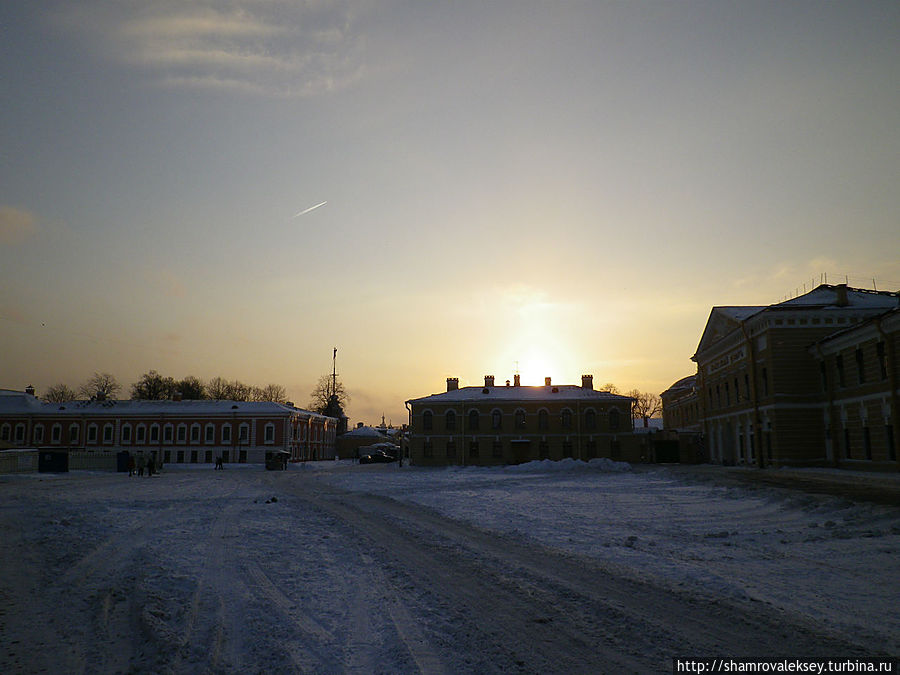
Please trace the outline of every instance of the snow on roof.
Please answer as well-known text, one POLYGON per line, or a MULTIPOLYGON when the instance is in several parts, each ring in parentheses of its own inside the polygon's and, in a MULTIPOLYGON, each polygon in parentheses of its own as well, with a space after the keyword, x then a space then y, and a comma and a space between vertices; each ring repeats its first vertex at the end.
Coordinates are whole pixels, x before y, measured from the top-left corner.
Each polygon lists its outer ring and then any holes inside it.
POLYGON ((44 402, 28 394, 6 390, 0 390, 0 414, 29 414, 78 415, 90 414, 99 415, 125 415, 144 416, 164 414, 197 416, 202 415, 218 415, 236 413, 263 415, 286 415, 302 412, 316 417, 320 414, 274 402, 217 400, 116 400, 96 401, 78 400, 59 403, 44 402))
POLYGON ((367 438, 369 437, 385 439, 385 435, 377 429, 369 426, 365 426, 361 427, 358 427, 342 435, 345 437, 354 437, 367 438))
POLYGON ((631 397, 612 394, 608 392, 589 389, 575 385, 553 385, 549 386, 501 386, 487 387, 471 386, 410 400, 407 403, 440 402, 465 402, 491 400, 496 401, 542 401, 554 399, 572 401, 578 400, 630 402, 631 397))
MULTIPOLYGON (((887 308, 897 306, 900 302, 900 294, 894 292, 846 287, 847 303, 843 307, 860 308, 887 308)), ((770 306, 774 308, 790 308, 808 306, 827 306, 842 307, 838 304, 839 286, 823 284, 807 293, 783 302, 770 306)))

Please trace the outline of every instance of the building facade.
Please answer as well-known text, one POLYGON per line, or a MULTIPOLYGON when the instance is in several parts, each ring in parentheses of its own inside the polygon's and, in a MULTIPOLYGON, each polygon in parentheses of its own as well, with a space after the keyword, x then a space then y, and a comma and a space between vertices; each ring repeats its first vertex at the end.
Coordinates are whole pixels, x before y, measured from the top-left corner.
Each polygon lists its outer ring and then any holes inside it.
MULTIPOLYGON (((822 376, 822 361, 837 367, 838 359, 819 358, 811 347, 836 334, 855 328, 898 306, 900 294, 823 284, 810 292, 785 302, 767 306, 713 307, 693 360, 697 363, 695 386, 705 447, 712 462, 761 466, 800 465, 835 465, 837 457, 834 445, 835 420, 827 402, 822 376)), ((867 390, 858 396, 871 396, 890 406, 893 398, 886 390, 877 395, 867 390)), ((823 342, 825 352, 842 342, 823 342)), ((864 350, 877 360, 877 346, 864 350)), ((842 408, 849 421, 851 411, 847 404, 842 408)), ((669 395, 669 405, 678 401, 669 395)), ((669 414, 664 400, 664 418, 669 414)), ((858 432, 851 431, 851 441, 858 432)))
POLYGON ((225 462, 264 463, 266 452, 277 450, 288 451, 294 461, 333 458, 337 420, 279 403, 211 400, 159 401, 127 400, 101 400, 49 403, 38 400, 32 390, 25 392, 2 390, 0 394, 0 442, 10 447, 27 447, 113 454, 123 451, 151 454, 165 463, 211 463, 220 455, 225 462))
POLYGON ((513 464, 542 459, 558 460, 567 457, 584 460, 602 457, 633 460, 637 444, 634 439, 631 413, 633 398, 594 390, 592 376, 584 375, 581 385, 552 385, 548 377, 544 386, 521 386, 517 375, 512 385, 496 386, 493 376, 486 376, 484 386, 458 387, 458 378, 448 378, 446 392, 407 401, 409 428, 406 452, 413 465, 482 465, 513 464))
POLYGON ((818 363, 823 394, 823 423, 825 427, 825 451, 829 463, 846 468, 872 468, 884 470, 899 470, 897 444, 900 437, 900 370, 897 359, 900 348, 900 309, 895 308, 817 342, 809 350, 818 363))

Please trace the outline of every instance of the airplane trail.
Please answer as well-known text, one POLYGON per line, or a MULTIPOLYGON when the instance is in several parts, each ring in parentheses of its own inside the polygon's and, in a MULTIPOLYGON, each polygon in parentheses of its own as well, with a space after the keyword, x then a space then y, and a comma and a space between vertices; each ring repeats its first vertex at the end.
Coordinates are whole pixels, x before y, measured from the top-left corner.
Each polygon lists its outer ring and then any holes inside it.
POLYGON ((295 214, 292 218, 293 219, 310 212, 323 206, 327 204, 327 200, 320 203, 310 207, 295 214))

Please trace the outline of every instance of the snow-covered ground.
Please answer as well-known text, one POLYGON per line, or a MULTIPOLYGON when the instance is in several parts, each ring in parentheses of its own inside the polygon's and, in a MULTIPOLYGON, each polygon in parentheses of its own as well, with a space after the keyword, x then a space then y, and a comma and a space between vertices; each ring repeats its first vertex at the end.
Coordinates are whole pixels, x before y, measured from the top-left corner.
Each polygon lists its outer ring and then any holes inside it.
POLYGON ((666 670, 671 656, 885 654, 900 652, 900 509, 772 488, 726 485, 688 472, 596 461, 534 462, 516 467, 431 469, 330 461, 293 466, 286 472, 266 472, 258 466, 168 466, 162 475, 146 478, 83 472, 0 477, 0 672, 507 672, 666 670))

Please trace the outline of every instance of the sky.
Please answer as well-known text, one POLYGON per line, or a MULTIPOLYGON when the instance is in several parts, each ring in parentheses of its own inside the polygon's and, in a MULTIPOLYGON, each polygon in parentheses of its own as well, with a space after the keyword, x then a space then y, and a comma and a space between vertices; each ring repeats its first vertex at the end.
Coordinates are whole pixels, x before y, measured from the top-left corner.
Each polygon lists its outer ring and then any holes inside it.
POLYGON ((407 422, 404 400, 443 391, 447 376, 478 385, 488 373, 501 383, 519 371, 523 384, 580 383, 580 377, 658 393, 695 369, 691 359, 712 306, 775 303, 824 281, 900 291, 900 2, 635 1, 467 2, 224 0, 46 0, 0 6, 0 388, 77 386, 95 372, 112 372, 127 390, 144 372, 282 384, 297 405, 306 405, 318 377, 331 372, 333 348, 338 347, 337 371, 350 395, 350 423, 407 422))

